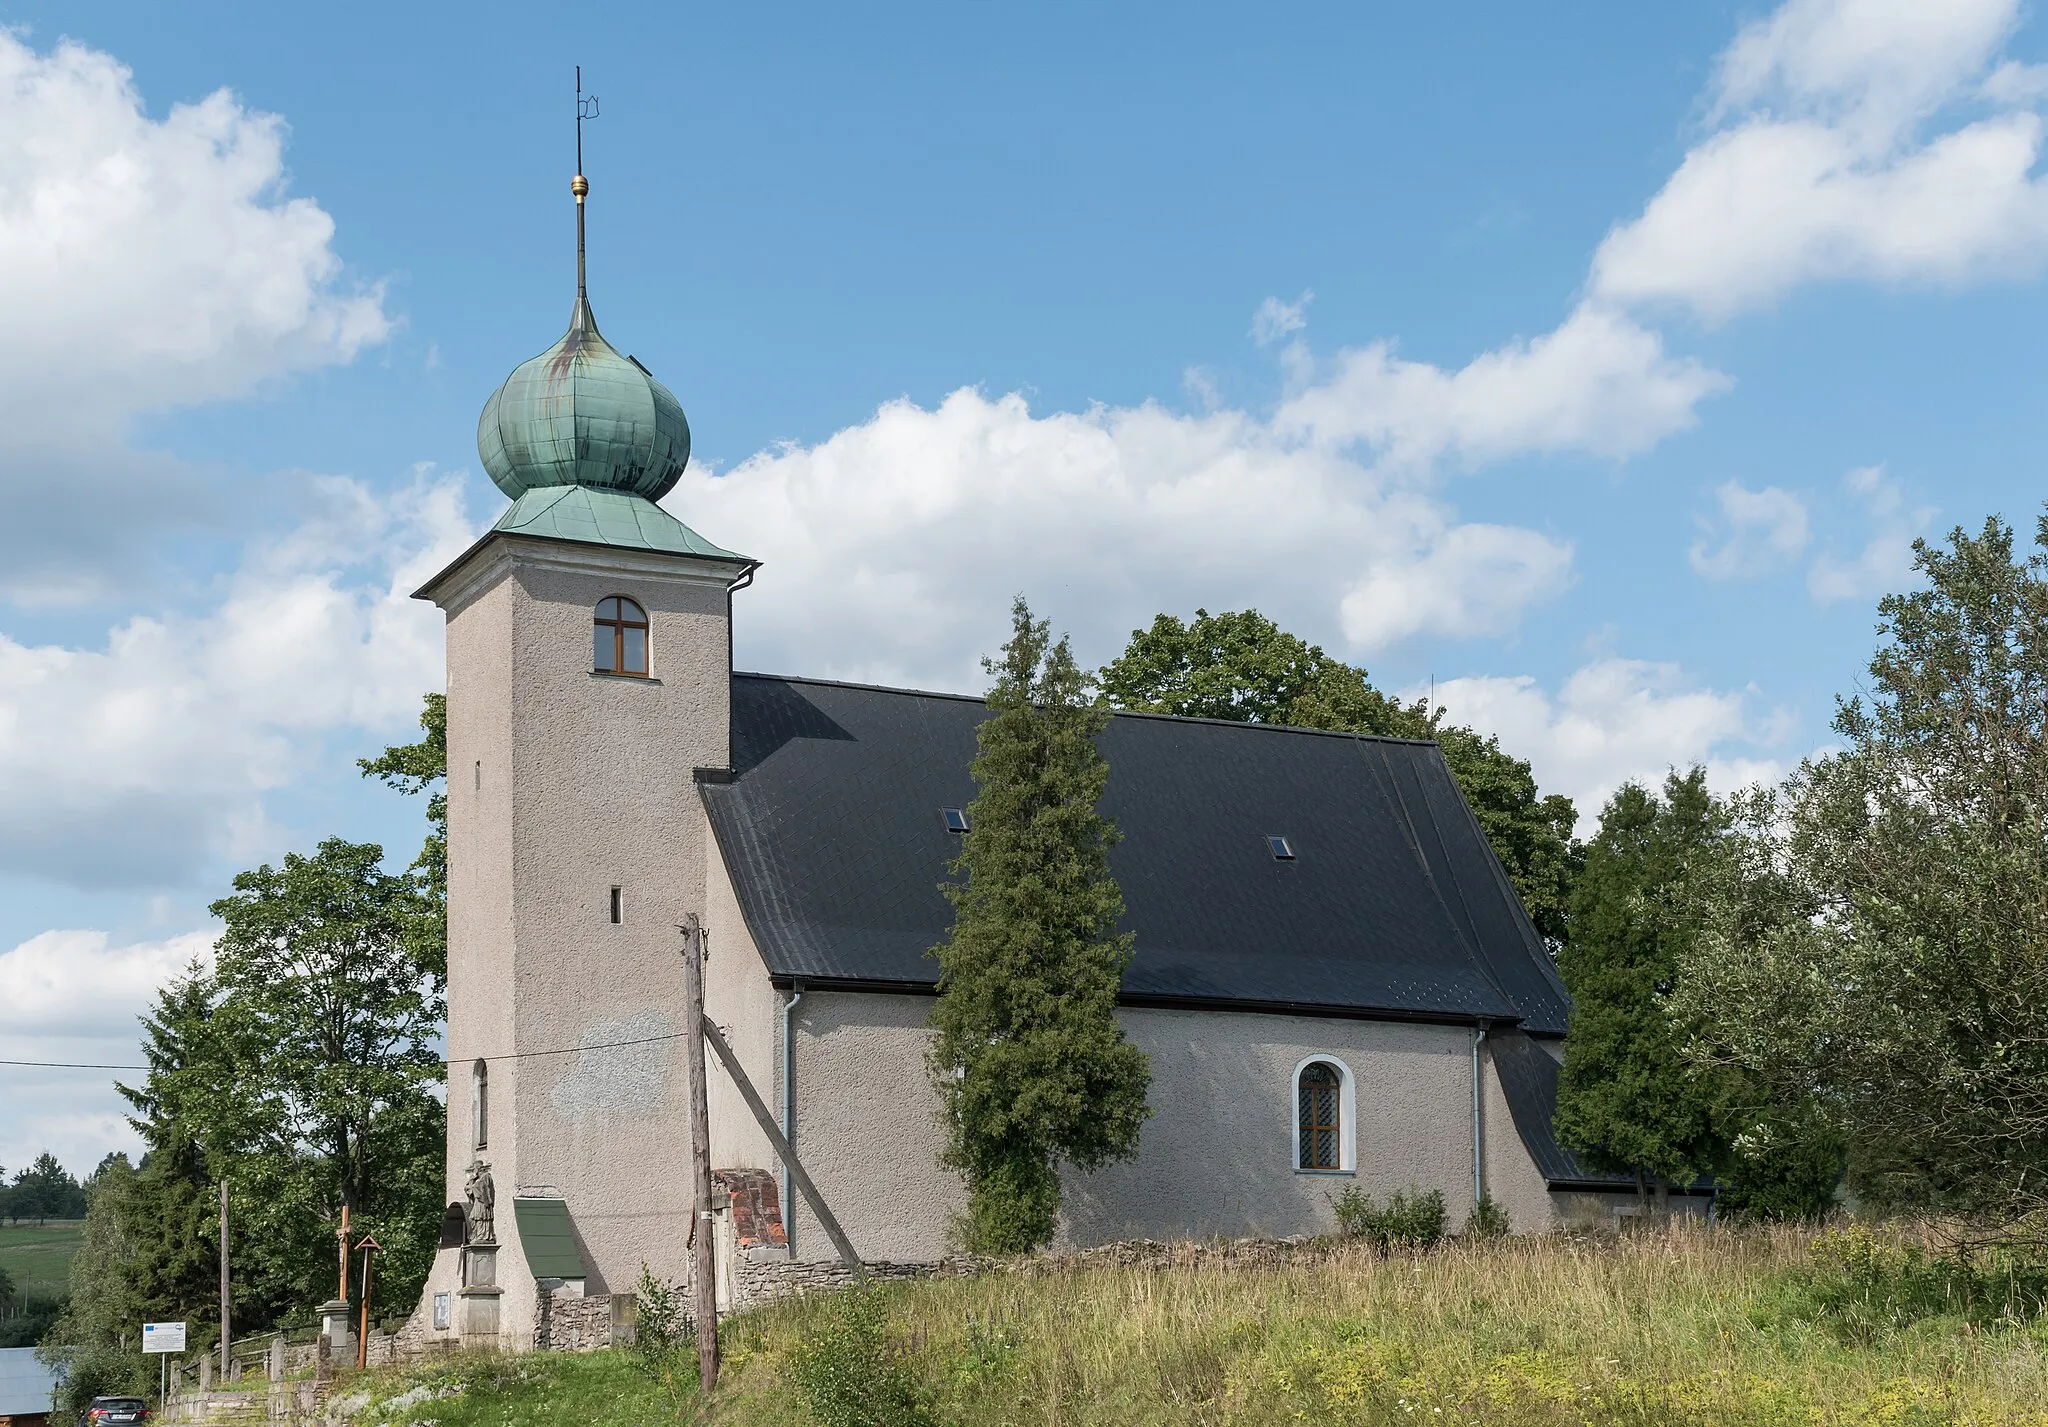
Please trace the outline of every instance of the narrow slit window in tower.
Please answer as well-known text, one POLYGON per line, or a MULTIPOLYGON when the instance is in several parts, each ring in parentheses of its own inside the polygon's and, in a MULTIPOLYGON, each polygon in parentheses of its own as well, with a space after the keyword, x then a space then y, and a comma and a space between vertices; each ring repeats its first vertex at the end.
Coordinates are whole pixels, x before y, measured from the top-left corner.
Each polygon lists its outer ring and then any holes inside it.
POLYGON ((472 1073, 472 1097, 473 1147, 479 1151, 488 1148, 489 1111, 488 1104, 488 1062, 480 1058, 473 1062, 472 1073))

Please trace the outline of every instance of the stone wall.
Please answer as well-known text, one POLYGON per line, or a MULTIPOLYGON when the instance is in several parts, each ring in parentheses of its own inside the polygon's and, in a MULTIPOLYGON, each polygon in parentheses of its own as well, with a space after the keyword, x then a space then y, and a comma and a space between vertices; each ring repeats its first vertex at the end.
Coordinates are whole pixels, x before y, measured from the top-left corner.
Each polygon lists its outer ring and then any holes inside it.
MULTIPOLYGON (((742 1255, 734 1265, 737 1292, 732 1311, 742 1311, 788 1297, 849 1287, 857 1281, 855 1268, 837 1260, 791 1260, 783 1255, 742 1255)), ((867 1277, 874 1282, 963 1275, 976 1271, 976 1260, 950 1257, 931 1264, 878 1261, 865 1263, 867 1277)))
POLYGON ((541 1351, 586 1352, 630 1343, 637 1304, 632 1295, 585 1295, 566 1288, 556 1288, 539 1297, 532 1346, 541 1351))

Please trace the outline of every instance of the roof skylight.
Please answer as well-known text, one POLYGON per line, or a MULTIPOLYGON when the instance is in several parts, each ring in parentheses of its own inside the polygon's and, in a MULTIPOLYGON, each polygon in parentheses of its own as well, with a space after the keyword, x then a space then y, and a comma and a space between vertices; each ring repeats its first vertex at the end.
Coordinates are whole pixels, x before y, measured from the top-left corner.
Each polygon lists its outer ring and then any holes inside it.
POLYGON ((949 807, 940 809, 947 832, 955 834, 965 834, 969 829, 969 821, 967 815, 963 809, 949 807))
POLYGON ((1266 841, 1273 858, 1277 861, 1295 860, 1295 853, 1288 838, 1281 835, 1267 835, 1266 841))

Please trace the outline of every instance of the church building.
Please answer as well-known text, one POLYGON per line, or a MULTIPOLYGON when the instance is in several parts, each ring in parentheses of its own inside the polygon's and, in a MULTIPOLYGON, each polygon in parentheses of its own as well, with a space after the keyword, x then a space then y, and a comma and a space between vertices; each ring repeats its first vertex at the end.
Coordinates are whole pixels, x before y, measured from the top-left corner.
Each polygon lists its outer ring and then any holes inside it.
MULTIPOLYGON (((943 1137, 923 1058, 949 904, 938 890, 967 825, 980 698, 735 671, 731 649, 750 583, 775 574, 661 508, 690 458, 690 431, 676 397, 600 332, 585 291, 582 177, 577 177, 578 287, 567 333, 512 372, 482 410, 479 455, 509 505, 486 534, 417 593, 445 611, 448 703, 448 1224, 421 1308, 429 1338, 524 1347, 553 1303, 632 1290, 643 1268, 686 1280, 692 1219, 680 926, 694 913, 708 929, 707 1006, 862 1259, 912 1264, 941 1258, 963 1189, 938 1162, 943 1137)), ((1455 1228, 1483 1192, 1529 1232, 1580 1214, 1617 1188, 1561 1151, 1549 1129, 1569 1002, 1549 957, 1433 742, 1119 713, 1100 739, 1110 770, 1103 807, 1124 835, 1109 857, 1136 941, 1118 1015, 1151 1062, 1150 1115, 1135 1160, 1065 1180, 1060 1241, 1075 1246, 1135 1238, 1304 1235, 1330 1231, 1338 1193, 1440 1190, 1455 1228)), ((736 1199, 723 1232, 748 1260, 829 1261, 835 1252, 727 1075, 710 1068, 711 1160, 736 1199)))

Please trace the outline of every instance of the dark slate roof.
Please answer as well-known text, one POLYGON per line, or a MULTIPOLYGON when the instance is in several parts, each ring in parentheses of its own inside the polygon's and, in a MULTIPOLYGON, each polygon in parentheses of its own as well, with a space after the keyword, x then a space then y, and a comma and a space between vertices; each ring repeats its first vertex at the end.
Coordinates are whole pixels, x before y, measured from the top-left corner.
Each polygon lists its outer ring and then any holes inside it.
MULTIPOLYGON (((1489 1050, 1518 1133, 1550 1187, 1632 1191, 1637 1187, 1632 1176, 1594 1171, 1583 1166, 1572 1151, 1558 1144, 1553 1129, 1561 1067, 1556 1059, 1528 1035, 1515 1030, 1496 1030, 1488 1035, 1489 1050)), ((1713 1180, 1702 1179, 1686 1187, 1672 1186, 1673 1193, 1712 1194, 1713 1180)))
MULTIPOLYGON (((1539 1034, 1563 1034, 1568 1001, 1548 957, 1433 743, 1149 715, 1117 714, 1099 740, 1111 768, 1102 806, 1124 835, 1110 855, 1136 945, 1123 992, 1128 1001, 1436 1019, 1516 1021, 1539 1034), (1289 837, 1296 860, 1275 861, 1266 835, 1289 837)), ((732 677, 733 761, 731 781, 705 781, 700 789, 751 933, 774 979, 929 988, 939 968, 928 952, 949 930, 952 909, 939 890, 957 846, 940 810, 965 807, 976 791, 968 771, 986 706, 978 699, 739 673, 732 677)))
POLYGON ((1503 1030, 1488 1036, 1489 1050, 1515 1125, 1537 1168, 1553 1188, 1577 1185, 1592 1187, 1634 1186, 1628 1178, 1592 1172, 1581 1166, 1572 1152, 1559 1145, 1553 1131, 1560 1065, 1544 1048, 1526 1035, 1503 1030))

